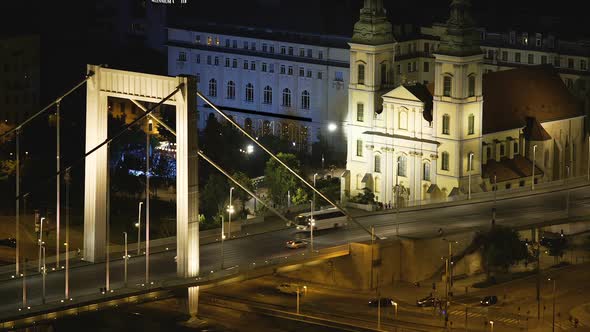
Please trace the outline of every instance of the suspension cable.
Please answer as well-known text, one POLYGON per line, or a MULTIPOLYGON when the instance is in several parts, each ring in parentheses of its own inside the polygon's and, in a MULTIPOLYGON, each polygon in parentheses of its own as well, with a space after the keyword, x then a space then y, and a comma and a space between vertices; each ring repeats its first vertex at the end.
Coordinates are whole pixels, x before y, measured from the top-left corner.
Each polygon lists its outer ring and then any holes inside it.
POLYGON ((362 229, 370 235, 375 237, 380 240, 382 239, 375 234, 361 224, 346 211, 341 207, 330 199, 308 182, 296 172, 293 170, 282 161, 257 140, 254 138, 231 118, 228 116, 215 105, 201 93, 197 90, 197 96, 207 103, 208 105, 239 130, 247 137, 255 143, 268 154, 288 170, 306 185, 310 188, 321 197, 338 209, 341 212, 346 215, 348 219, 352 221, 356 224, 362 229))
POLYGON ((66 97, 84 84, 95 74, 93 71, 89 71, 89 73, 85 75, 85 79, 76 85, 71 89, 64 94, 60 96, 38 112, 34 114, 15 127, 5 132, 0 135, 0 141, 5 137, 19 130, 24 126, 36 118, 44 113, 48 110, 54 105, 60 103, 62 99, 66 97))
MULTIPOLYGON (((294 223, 268 204, 267 204, 254 193, 248 189, 246 187, 236 180, 217 164, 209 158, 201 151, 199 151, 198 155, 223 174, 234 183, 253 197, 259 201, 268 209, 290 225, 294 225, 294 223)), ((176 131, 169 126, 162 120, 154 115, 149 114, 149 118, 152 119, 161 125, 175 136, 176 136, 176 131)), ((139 107, 142 111, 147 112, 147 109, 142 104, 135 100, 131 99, 132 102, 139 107)))

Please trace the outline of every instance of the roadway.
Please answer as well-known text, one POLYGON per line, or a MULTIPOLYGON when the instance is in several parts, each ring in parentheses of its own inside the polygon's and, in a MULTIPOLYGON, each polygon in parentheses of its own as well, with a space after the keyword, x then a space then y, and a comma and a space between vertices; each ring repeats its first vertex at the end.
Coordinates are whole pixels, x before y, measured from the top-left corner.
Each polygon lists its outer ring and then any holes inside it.
MULTIPOLYGON (((458 233, 486 228, 490 225, 492 202, 474 202, 469 204, 440 207, 435 209, 427 208, 415 211, 371 215, 357 218, 365 227, 375 226, 376 234, 382 237, 402 236, 419 238, 436 236, 441 228, 445 234, 458 233)), ((566 195, 565 190, 516 198, 497 200, 497 224, 522 228, 527 226, 565 218, 567 214, 565 210, 566 195)), ((224 266, 228 267, 290 255, 296 252, 300 253, 306 249, 293 250, 285 248, 284 243, 295 236, 295 229, 285 229, 226 241, 224 247, 224 266)), ((70 273, 71 298, 99 292, 99 288, 105 286, 105 263, 74 267, 70 273)), ((353 242, 370 240, 370 236, 355 224, 349 224, 348 228, 333 231, 315 232, 314 237, 314 244, 317 249, 353 242)), ((157 281, 175 278, 174 250, 150 255, 150 280, 157 281)), ((0 282, 0 317, 7 311, 15 310, 22 306, 22 281, 17 279, 0 282)), ((221 268, 220 254, 221 254, 220 242, 201 245, 201 274, 221 268)), ((586 186, 571 190, 569 215, 574 216, 588 215, 588 204, 590 204, 590 187, 586 186)), ((46 301, 59 301, 64 296, 64 272, 49 272, 46 280, 46 301)), ((129 262, 129 287, 139 287, 145 280, 145 258, 141 256, 132 258, 129 262)), ((33 306, 41 304, 42 282, 39 274, 27 278, 28 305, 33 306)), ((115 289, 123 287, 123 259, 110 262, 110 273, 111 287, 115 289)))

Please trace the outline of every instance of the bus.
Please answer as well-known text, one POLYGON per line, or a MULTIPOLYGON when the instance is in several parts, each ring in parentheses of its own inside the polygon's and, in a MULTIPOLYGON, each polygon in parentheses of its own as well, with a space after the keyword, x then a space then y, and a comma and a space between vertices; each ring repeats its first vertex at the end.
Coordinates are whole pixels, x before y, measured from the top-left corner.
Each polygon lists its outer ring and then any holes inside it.
MULTIPOLYGON (((314 226, 313 230, 318 230, 343 227, 347 225, 347 218, 345 214, 340 211, 336 208, 332 208, 324 210, 318 211, 313 212, 314 226)), ((296 218, 297 230, 302 231, 310 231, 310 217, 311 213, 307 213, 299 214, 296 218)))

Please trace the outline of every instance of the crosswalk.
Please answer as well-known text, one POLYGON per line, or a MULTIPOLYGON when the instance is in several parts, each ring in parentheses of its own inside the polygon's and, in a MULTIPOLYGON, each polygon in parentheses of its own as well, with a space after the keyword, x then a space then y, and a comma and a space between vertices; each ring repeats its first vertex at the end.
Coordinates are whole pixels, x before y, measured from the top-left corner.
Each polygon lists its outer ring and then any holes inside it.
MULTIPOLYGON (((518 318, 498 317, 497 317, 492 320, 501 322, 505 324, 512 325, 518 325, 522 322, 518 318)), ((467 317, 472 318, 487 318, 488 316, 481 313, 470 311, 468 309, 467 316, 467 317)), ((465 311, 455 310, 453 310, 448 313, 452 316, 466 317, 465 316, 465 311)))

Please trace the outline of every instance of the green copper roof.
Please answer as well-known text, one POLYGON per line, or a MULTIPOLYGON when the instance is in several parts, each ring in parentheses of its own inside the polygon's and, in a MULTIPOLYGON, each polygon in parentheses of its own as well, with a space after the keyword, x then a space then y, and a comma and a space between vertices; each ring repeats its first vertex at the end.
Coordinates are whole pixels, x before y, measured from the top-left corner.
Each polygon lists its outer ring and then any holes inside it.
POLYGON ((475 24, 470 12, 471 5, 469 0, 453 0, 450 6, 450 16, 447 22, 447 32, 441 38, 441 42, 440 47, 437 53, 441 54, 457 56, 468 56, 482 53, 480 46, 480 34, 476 29, 475 24))
POLYGON ((354 29, 353 36, 351 41, 354 43, 372 45, 386 44, 395 42, 392 30, 392 25, 387 19, 385 10, 383 6, 383 0, 364 0, 364 6, 360 12, 360 20, 355 24, 354 29))

